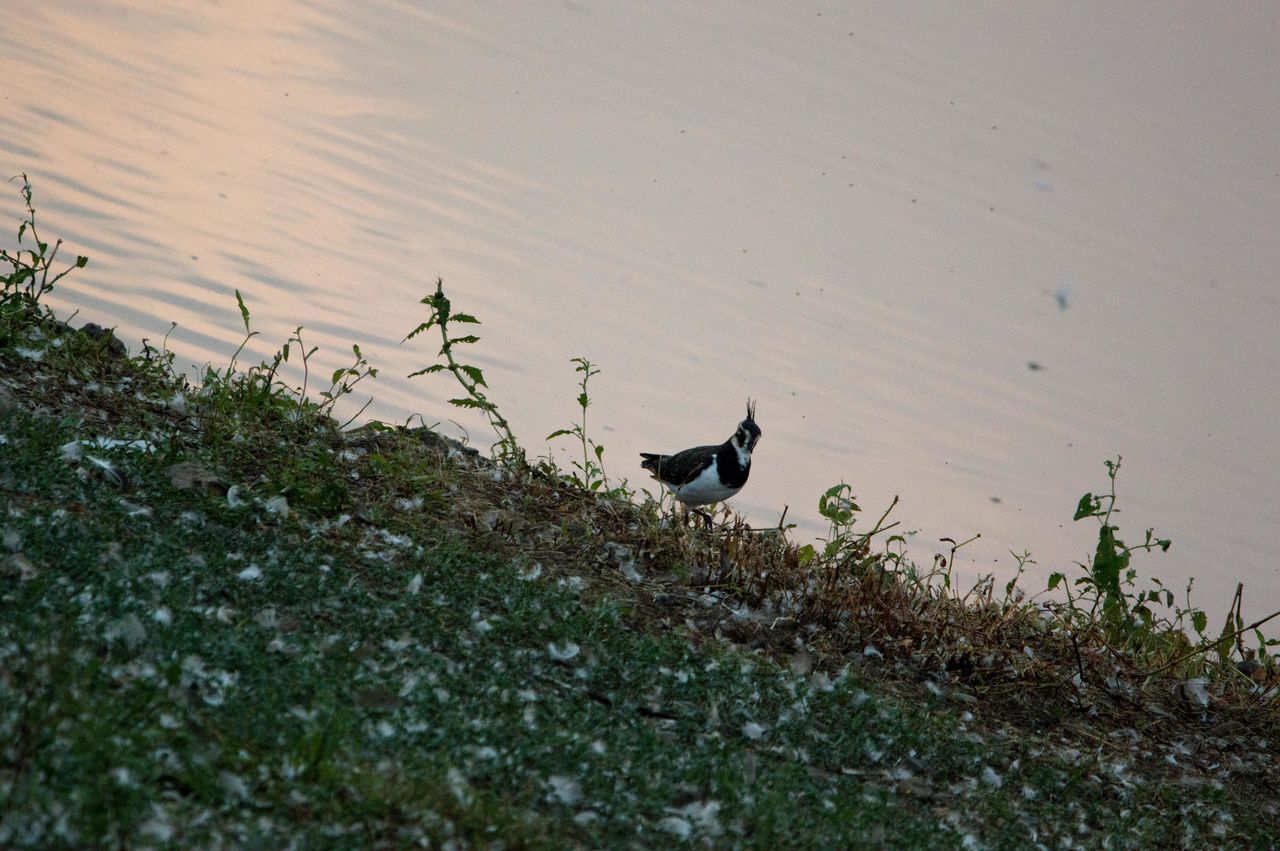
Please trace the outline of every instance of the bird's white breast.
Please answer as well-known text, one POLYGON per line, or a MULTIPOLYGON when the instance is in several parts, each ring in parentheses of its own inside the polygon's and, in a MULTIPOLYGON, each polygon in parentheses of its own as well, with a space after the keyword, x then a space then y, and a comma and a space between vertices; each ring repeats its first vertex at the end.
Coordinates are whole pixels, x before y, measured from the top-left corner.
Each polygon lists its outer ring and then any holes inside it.
POLYGON ((737 493, 740 488, 729 488, 721 483, 716 471, 716 466, 714 462, 702 471, 697 478, 682 486, 674 487, 669 486, 676 498, 686 505, 695 506, 708 504, 725 500, 737 493))

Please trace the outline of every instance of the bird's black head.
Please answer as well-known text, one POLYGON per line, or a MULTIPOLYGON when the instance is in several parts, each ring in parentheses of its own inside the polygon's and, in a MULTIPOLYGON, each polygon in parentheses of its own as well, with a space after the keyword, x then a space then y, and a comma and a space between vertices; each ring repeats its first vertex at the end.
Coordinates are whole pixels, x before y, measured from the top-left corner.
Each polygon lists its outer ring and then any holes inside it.
POLYGON ((735 445, 747 453, 751 452, 762 435, 761 430, 755 422, 754 418, 755 410, 755 403, 748 399, 746 417, 738 426, 732 440, 735 445))

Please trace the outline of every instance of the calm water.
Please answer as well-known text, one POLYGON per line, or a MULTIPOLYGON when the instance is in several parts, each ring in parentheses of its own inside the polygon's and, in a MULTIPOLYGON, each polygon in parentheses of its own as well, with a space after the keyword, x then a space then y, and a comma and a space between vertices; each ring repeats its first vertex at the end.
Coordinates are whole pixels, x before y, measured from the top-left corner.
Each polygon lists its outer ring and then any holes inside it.
MULTIPOLYGON (((92 263, 58 292, 57 306, 118 329, 126 340, 169 338, 182 363, 225 362, 241 338, 233 290, 245 293, 265 357, 300 323, 327 372, 357 343, 380 370, 373 416, 455 418, 487 447, 483 426, 448 409, 449 384, 401 377, 431 360, 430 345, 401 344, 436 276, 484 325, 473 353, 515 430, 530 446, 574 415, 576 354, 600 363, 590 415, 610 472, 644 482, 635 453, 726 439, 752 395, 764 432, 751 482, 735 504, 758 523, 774 523, 785 504, 803 536, 820 531, 815 500, 824 487, 845 479, 874 516, 900 493, 897 514, 926 561, 941 537, 984 536, 961 553, 964 574, 1011 574, 1010 550, 1032 550, 1038 577, 1088 557, 1097 529, 1069 521, 1081 492, 1105 488, 1104 458, 1123 455, 1119 525, 1131 543, 1149 525, 1175 540, 1172 551, 1135 562, 1177 589, 1191 576, 1217 624, 1238 580, 1246 582, 1246 616, 1280 608, 1280 566, 1271 532, 1280 518, 1280 238, 1280 7, 1270 3, 1106 6, 875 4, 703 4, 183 3, 40 2, 0 21, 0 172, 31 174, 46 236, 61 235, 92 263)), ((20 215, 16 185, 0 201, 7 238, 20 215)))

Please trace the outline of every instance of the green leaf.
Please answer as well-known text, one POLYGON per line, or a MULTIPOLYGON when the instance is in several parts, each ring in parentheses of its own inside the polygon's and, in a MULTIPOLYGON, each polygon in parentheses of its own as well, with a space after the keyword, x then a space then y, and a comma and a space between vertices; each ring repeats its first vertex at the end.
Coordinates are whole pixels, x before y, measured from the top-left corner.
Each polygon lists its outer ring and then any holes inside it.
POLYGON ((462 313, 452 314, 450 319, 455 322, 477 324, 481 324, 479 320, 470 314, 462 313))
POLYGON ((467 335, 462 337, 451 338, 448 342, 451 344, 467 343, 468 344, 477 342, 480 339, 474 335, 467 335))
POLYGON ((241 295, 240 291, 236 288, 235 293, 236 298, 246 331, 249 331, 250 321, 250 313, 241 295))
POLYGON ((1095 497, 1090 493, 1085 493, 1080 499, 1072 520, 1077 521, 1085 517, 1093 515, 1095 504, 1095 497))
POLYGON ((1196 610, 1191 613, 1193 627, 1197 633, 1202 636, 1207 626, 1207 615, 1202 610, 1196 610))
POLYGON ((586 409, 589 405, 589 398, 586 392, 581 392, 578 397, 578 402, 581 408, 586 409))
POLYGON ((445 369, 445 366, 441 364, 436 364, 431 366, 418 370, 408 375, 408 377, 412 377, 439 372, 445 369))
POLYGON ((488 410, 492 407, 490 404, 475 399, 467 398, 456 398, 448 400, 450 404, 458 407, 471 409, 488 410))
POLYGON ((603 445, 593 444, 594 448, 594 454, 598 460, 602 459, 602 456, 605 450, 603 445))
POLYGON ((1172 543, 1170 539, 1159 539, 1157 542, 1162 552, 1167 552, 1172 543))
POLYGON ((478 385, 487 387, 482 371, 477 367, 464 364, 459 366, 473 382, 478 385))
POLYGON ((1047 590, 1054 590, 1065 578, 1064 574, 1060 572, 1054 572, 1049 575, 1047 583, 1047 590))
POLYGON ((434 319, 430 319, 420 324, 407 335, 404 339, 406 341, 413 338, 434 326, 434 319))
POLYGON ((1121 572, 1128 566, 1129 554, 1119 549, 1114 533, 1117 528, 1103 523, 1100 529, 1098 543, 1091 569, 1093 579, 1108 598, 1108 603, 1118 602, 1121 597, 1120 580, 1121 572))
POLYGON ((818 507, 820 514, 836 525, 846 525, 852 522, 854 512, 859 511, 858 507, 847 494, 851 494, 851 486, 846 483, 842 483, 828 488, 820 498, 818 507))
POLYGON ((82 268, 86 266, 88 262, 89 258, 86 256, 80 255, 76 257, 75 266, 78 268, 82 268))
POLYGON ((806 565, 812 561, 816 555, 816 551, 812 544, 806 544, 797 551, 799 563, 802 566, 806 565))
POLYGON ((561 436, 572 435, 572 431, 568 429, 558 429, 547 436, 544 440, 550 440, 561 436))

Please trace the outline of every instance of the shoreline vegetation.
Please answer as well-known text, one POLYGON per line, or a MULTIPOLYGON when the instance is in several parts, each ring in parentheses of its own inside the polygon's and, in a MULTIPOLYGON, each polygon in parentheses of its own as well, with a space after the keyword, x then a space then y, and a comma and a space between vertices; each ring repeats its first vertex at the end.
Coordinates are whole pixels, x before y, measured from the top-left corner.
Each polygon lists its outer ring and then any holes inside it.
POLYGON ((40 235, 26 175, 17 244, 0 254, 0 735, 0 847, 503 847, 993 847, 1280 847, 1280 677, 1266 618, 1247 624, 1238 594, 1221 627, 1190 601, 1137 572, 1171 544, 1148 529, 1135 546, 1114 522, 1119 459, 1105 461, 1104 489, 1081 497, 1074 518, 1095 540, 1090 561, 1052 573, 1044 591, 1024 590, 1026 553, 1013 580, 958 587, 950 567, 959 543, 926 566, 912 562, 887 510, 864 515, 849 484, 834 484, 818 498, 828 538, 799 545, 784 526, 757 530, 723 507, 713 528, 672 524, 668 506, 611 479, 587 418, 596 363, 576 357, 576 420, 544 439, 573 442, 570 468, 530 455, 499 411, 480 369, 464 362, 478 318, 454 309, 440 280, 422 303, 427 318, 406 336, 433 358, 417 375, 461 387, 452 404, 481 412, 497 437, 488 457, 426 427, 334 420, 335 405, 377 371, 359 351, 317 389, 300 326, 270 361, 239 361, 254 333, 247 303, 235 293, 246 339, 226 363, 192 379, 175 371, 173 353, 144 340, 134 356, 108 329, 62 323, 40 299, 88 259, 64 260, 40 235))

